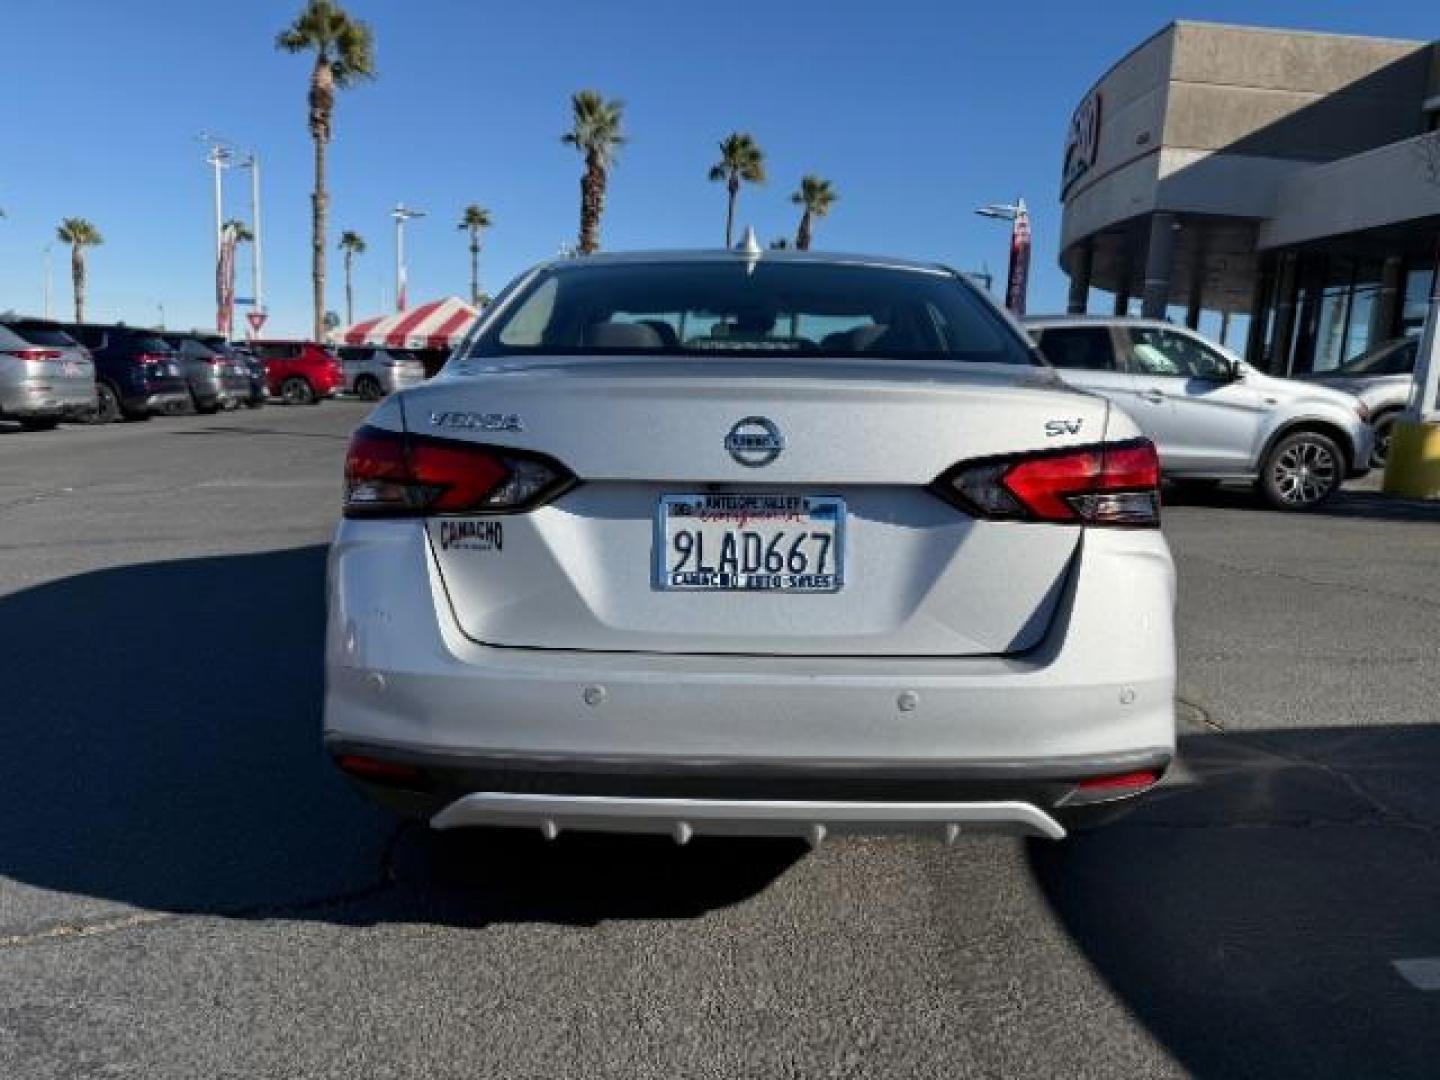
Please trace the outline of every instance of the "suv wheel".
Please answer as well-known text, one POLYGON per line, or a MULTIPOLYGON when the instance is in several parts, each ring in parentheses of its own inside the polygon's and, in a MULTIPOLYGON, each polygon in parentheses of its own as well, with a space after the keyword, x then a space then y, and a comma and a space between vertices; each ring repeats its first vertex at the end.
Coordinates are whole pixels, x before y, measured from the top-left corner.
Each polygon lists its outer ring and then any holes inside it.
POLYGON ((1311 509, 1323 503, 1339 489, 1343 476, 1344 458, 1334 440, 1319 432, 1303 431, 1282 437, 1272 448, 1263 465, 1258 486, 1262 495, 1276 509, 1290 511, 1311 509))
POLYGON ((284 380, 280 388, 281 396, 285 403, 291 405, 314 404, 316 399, 313 389, 307 380, 298 376, 293 376, 284 380))
POLYGON ((98 383, 97 388, 97 404, 94 412, 90 414, 92 423, 97 424, 109 424, 119 420, 122 413, 119 396, 112 387, 105 383, 98 383))
POLYGON ((1371 458, 1371 466, 1376 469, 1384 469, 1388 458, 1393 432, 1393 426, 1399 414, 1392 412, 1383 415, 1375 420, 1373 427, 1374 433, 1374 443, 1371 458))
POLYGON ((363 401, 379 401, 383 396, 383 390, 378 380, 373 375, 362 375, 355 381, 355 392, 363 401))

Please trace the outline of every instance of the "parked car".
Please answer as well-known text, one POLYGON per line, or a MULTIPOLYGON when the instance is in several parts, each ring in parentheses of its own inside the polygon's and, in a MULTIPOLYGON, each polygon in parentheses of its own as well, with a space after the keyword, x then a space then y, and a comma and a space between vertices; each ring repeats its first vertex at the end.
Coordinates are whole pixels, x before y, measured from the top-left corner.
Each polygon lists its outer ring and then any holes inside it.
POLYGON ((228 344, 233 359, 244 372, 247 378, 247 391, 243 403, 249 408, 258 408, 264 405, 269 396, 263 362, 256 356, 247 343, 234 342, 228 344))
POLYGON ((88 349, 94 361, 97 398, 96 422, 105 423, 120 419, 147 420, 156 413, 184 411, 191 405, 190 393, 177 352, 153 330, 116 325, 86 324, 63 324, 64 331, 88 349))
POLYGON ((366 346, 341 346, 338 351, 344 375, 345 387, 364 400, 375 401, 394 391, 418 385, 426 378, 425 366, 411 351, 394 348, 374 348, 366 346))
POLYGON ((312 342, 297 340, 271 340, 251 341, 251 348, 264 364, 268 389, 271 396, 280 398, 288 404, 315 404, 324 398, 333 396, 344 388, 344 377, 338 357, 326 347, 312 342))
POLYGON ((1354 396, 1312 384, 1268 376, 1195 332, 1163 321, 1117 317, 1060 316, 1027 318, 1026 326, 1044 357, 1067 383, 1106 397, 1130 415, 1157 447, 1165 477, 1183 483, 1211 483, 1227 480, 1249 480, 1273 507, 1283 510, 1311 510, 1332 496, 1346 479, 1362 476, 1369 471, 1373 440, 1368 409, 1354 396))
POLYGON ((550 837, 569 829, 796 835, 818 842, 833 830, 924 830, 951 839, 969 828, 1063 838, 1065 817, 1151 788, 1175 753, 1174 566, 1159 527, 1158 456, 1134 423, 1100 398, 1066 389, 1002 312, 959 274, 933 265, 757 250, 591 257, 545 264, 504 295, 441 378, 389 396, 352 438, 346 459, 343 515, 330 554, 324 733, 335 763, 373 795, 442 829, 474 825, 532 826, 550 837))
POLYGON ((83 417, 93 413, 96 405, 95 368, 89 353, 53 321, 8 317, 0 318, 0 418, 18 421, 26 430, 46 430, 54 428, 62 419, 83 417))
POLYGON ((222 409, 237 407, 249 394, 249 372, 235 363, 230 354, 228 343, 218 335, 203 335, 197 332, 163 332, 158 334, 176 350, 180 357, 193 403, 197 413, 215 413, 222 409))
POLYGON ((1354 358, 1334 371, 1302 375, 1298 378, 1350 393, 1359 398, 1370 410, 1375 444, 1370 461, 1375 468, 1383 468, 1387 459, 1394 423, 1408 404, 1413 389, 1419 342, 1418 338, 1411 337, 1387 341, 1354 358))

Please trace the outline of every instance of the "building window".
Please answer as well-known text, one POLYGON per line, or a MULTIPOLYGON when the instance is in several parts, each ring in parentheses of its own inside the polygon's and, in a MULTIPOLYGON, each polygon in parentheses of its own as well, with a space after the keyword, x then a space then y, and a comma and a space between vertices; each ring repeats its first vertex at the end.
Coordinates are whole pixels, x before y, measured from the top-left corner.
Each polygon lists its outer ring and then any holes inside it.
POLYGON ((1428 311, 1434 276, 1434 269, 1429 266, 1412 266, 1406 273, 1400 321, 1400 335, 1409 337, 1419 335, 1422 331, 1428 311))

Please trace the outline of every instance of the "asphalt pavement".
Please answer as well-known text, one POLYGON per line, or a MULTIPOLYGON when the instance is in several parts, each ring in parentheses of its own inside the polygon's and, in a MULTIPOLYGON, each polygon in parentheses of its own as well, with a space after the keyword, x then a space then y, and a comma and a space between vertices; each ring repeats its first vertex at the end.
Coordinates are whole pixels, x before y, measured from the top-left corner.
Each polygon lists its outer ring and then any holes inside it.
POLYGON ((1165 525, 1181 571, 1182 760, 1159 796, 1122 822, 1066 841, 839 839, 814 850, 792 843, 578 836, 441 838, 394 822, 353 794, 324 761, 318 740, 324 550, 336 513, 344 441, 366 407, 327 404, 36 433, 0 432, 0 1077, 108 1077, 1245 1076, 1437 1076, 1440 1055, 1440 506, 1389 502, 1370 488, 1346 493, 1326 512, 1297 518, 1266 511, 1240 490, 1166 508, 1165 525))

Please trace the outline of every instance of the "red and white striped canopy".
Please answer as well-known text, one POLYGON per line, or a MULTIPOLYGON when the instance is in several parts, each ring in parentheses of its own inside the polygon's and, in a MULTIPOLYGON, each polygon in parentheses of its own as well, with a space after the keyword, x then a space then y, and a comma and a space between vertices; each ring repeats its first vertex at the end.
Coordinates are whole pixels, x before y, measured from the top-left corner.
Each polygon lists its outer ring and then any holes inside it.
POLYGON ((344 345, 422 349, 446 349, 455 346, 469 329, 477 314, 476 308, 453 296, 390 315, 363 320, 335 333, 334 338, 344 345))

